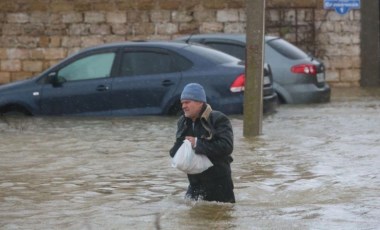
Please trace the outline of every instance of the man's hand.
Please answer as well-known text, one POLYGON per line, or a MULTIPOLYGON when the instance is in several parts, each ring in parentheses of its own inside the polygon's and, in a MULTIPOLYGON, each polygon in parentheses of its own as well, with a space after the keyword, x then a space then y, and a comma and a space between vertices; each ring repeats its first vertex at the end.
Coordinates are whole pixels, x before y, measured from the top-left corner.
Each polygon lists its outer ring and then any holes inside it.
POLYGON ((189 141, 191 144, 192 148, 195 148, 196 146, 196 137, 188 136, 186 136, 185 139, 189 141))

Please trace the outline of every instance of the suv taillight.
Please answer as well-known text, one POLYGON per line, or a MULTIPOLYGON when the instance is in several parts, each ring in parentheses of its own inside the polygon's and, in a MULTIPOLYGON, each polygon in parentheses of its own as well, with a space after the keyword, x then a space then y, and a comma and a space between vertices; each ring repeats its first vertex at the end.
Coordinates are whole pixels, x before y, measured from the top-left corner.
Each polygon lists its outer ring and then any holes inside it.
POLYGON ((317 73, 317 67, 315 65, 309 64, 301 64, 299 65, 293 66, 292 65, 291 70, 293 73, 302 74, 316 75, 317 73))
POLYGON ((245 74, 242 74, 238 76, 234 81, 230 87, 230 91, 234 93, 238 92, 242 92, 244 91, 245 81, 245 74))

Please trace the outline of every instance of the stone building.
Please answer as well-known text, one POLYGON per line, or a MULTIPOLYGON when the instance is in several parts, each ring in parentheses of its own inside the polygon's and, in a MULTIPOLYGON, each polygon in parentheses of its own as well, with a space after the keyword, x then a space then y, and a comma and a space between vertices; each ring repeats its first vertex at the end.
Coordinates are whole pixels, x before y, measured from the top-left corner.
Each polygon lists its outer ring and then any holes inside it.
MULTIPOLYGON (((83 0, 79 1, 69 0, 1 0, 0 5, 0 84, 27 78, 38 73, 72 53, 82 48, 107 42, 142 39, 171 39, 180 35, 195 33, 223 32, 228 33, 244 33, 246 26, 245 0, 83 0)), ((352 10, 342 16, 331 10, 323 10, 323 0, 267 0, 266 17, 266 34, 278 35, 288 40, 314 55, 325 63, 327 68, 327 81, 334 86, 339 86, 380 85, 379 68, 379 4, 376 0, 377 11, 372 12, 377 18, 377 34, 371 29, 366 30, 370 34, 375 34, 375 47, 369 48, 363 47, 363 40, 369 37, 361 35, 362 22, 364 17, 360 10, 352 10), (371 65, 375 72, 366 73, 363 77, 362 48, 374 54, 378 69, 371 65), (367 76, 371 75, 368 81, 367 76)))

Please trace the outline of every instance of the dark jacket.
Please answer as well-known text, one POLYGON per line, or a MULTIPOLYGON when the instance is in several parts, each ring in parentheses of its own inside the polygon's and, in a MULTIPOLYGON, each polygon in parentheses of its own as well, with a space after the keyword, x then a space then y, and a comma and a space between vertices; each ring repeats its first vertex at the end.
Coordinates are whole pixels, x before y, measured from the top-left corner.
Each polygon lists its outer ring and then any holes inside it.
POLYGON ((197 137, 197 141, 195 149, 194 148, 196 154, 202 154, 207 156, 214 165, 200 174, 188 174, 190 185, 202 184, 206 184, 224 177, 231 177, 231 171, 230 164, 234 158, 230 157, 233 150, 233 132, 231 124, 227 116, 218 111, 212 111, 211 107, 206 103, 202 109, 200 118, 197 119, 194 124, 194 129, 191 118, 186 118, 183 114, 179 119, 177 125, 176 141, 170 152, 170 156, 173 157, 183 142, 186 136, 192 136, 197 137))

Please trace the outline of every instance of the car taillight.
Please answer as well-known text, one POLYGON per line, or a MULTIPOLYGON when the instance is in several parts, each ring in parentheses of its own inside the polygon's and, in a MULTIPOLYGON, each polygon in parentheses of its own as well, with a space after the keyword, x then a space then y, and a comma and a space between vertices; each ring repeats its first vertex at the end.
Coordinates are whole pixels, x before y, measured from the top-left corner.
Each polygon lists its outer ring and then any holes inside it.
POLYGON ((304 74, 316 75, 317 73, 317 67, 315 65, 309 64, 301 64, 299 65, 293 66, 292 65, 291 70, 293 73, 304 74))
POLYGON ((230 91, 235 93, 238 92, 242 92, 244 91, 245 81, 245 74, 242 74, 238 76, 234 81, 230 87, 230 91))

